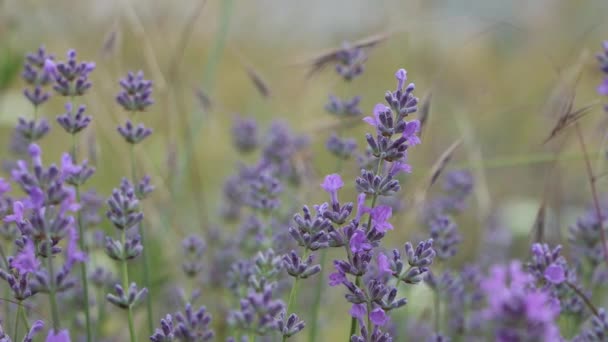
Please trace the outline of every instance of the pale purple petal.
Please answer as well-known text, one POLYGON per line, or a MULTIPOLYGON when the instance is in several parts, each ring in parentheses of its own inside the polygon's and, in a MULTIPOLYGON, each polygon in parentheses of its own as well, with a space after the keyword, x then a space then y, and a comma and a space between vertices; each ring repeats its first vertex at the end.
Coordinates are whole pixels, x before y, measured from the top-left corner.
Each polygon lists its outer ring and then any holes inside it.
POLYGON ((552 264, 546 268, 544 274, 545 279, 554 284, 559 284, 565 281, 565 272, 562 266, 554 264, 552 264))
POLYGON ((378 307, 373 310, 370 314, 370 319, 372 323, 379 326, 383 326, 387 323, 389 319, 384 310, 383 309, 378 307))

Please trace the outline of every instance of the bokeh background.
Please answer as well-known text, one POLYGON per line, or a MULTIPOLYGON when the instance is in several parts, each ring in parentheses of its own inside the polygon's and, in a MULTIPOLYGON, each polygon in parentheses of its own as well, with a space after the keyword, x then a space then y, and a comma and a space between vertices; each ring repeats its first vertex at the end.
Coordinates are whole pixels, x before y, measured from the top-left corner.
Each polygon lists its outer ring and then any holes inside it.
MULTIPOLYGON (((414 208, 435 161, 455 140, 462 139, 448 168, 471 168, 477 188, 469 211, 459 220, 466 246, 454 263, 464 263, 476 258, 490 222, 506 227, 511 237, 489 237, 514 253, 526 253, 537 209, 546 200, 552 229, 545 234, 557 242, 591 199, 582 158, 572 132, 567 131, 549 144, 543 144, 568 100, 575 95, 574 108, 595 104, 594 110, 581 121, 595 165, 602 167, 606 119, 601 98, 594 92, 600 80, 594 55, 608 36, 608 1, 537 0, 533 1, 474 0, 370 1, 361 0, 261 1, 139 0, 73 1, 0 0, 0 138, 6 147, 18 116, 31 116, 33 111, 22 95, 22 57, 42 45, 62 60, 68 48, 77 49, 80 59, 96 61, 92 91, 83 99, 95 121, 81 138, 82 151, 99 170, 89 184, 105 195, 129 172, 128 155, 114 128, 127 117, 114 101, 119 79, 129 70, 142 70, 155 83, 155 106, 138 118, 154 129, 154 136, 138 147, 138 161, 158 186, 152 200, 146 203, 146 221, 153 237, 154 293, 164 293, 167 280, 179 278, 179 241, 190 232, 206 233, 213 226, 228 231, 235 229, 219 217, 222 182, 238 162, 254 162, 255 156, 241 157, 231 145, 231 124, 237 115, 255 117, 263 128, 275 117, 289 122, 296 132, 311 136, 311 146, 302 159, 312 170, 307 188, 314 188, 326 173, 335 172, 335 162, 323 147, 337 121, 323 110, 329 93, 344 96, 361 95, 364 112, 368 115, 376 102, 382 102, 385 90, 394 88, 394 70, 405 67, 419 97, 432 95, 430 116, 420 145, 409 156, 414 169, 403 190, 407 207, 414 208), (379 36, 385 38, 369 52, 364 75, 347 85, 330 68, 308 78, 312 58, 345 42, 379 36), (251 80, 263 81, 266 95, 251 80)), ((324 311, 326 336, 342 337, 347 307, 339 289, 330 289, 327 296, 335 311, 324 311)), ((390 241, 395 247, 424 229, 416 225, 415 210, 405 210, 399 217, 390 241)), ((54 129, 45 142, 45 160, 56 160, 69 145, 60 129, 54 129)), ((355 160, 342 166, 347 185, 344 197, 354 194, 355 160)), ((40 113, 51 120, 63 111, 63 99, 56 97, 40 113)), ((365 124, 352 124, 344 131, 364 145, 365 124)), ((323 200, 325 194, 313 189, 301 198, 303 204, 323 200)), ((420 306, 408 309, 424 316, 424 300, 420 306)), ((104 328, 110 331, 122 324, 117 320, 104 328)), ((163 305, 159 299, 156 309, 159 319, 163 305)), ((144 310, 139 310, 137 321, 144 321, 144 310)), ((0 157, 6 157, 7 148, 0 148, 0 157)), ((306 305, 305 295, 299 305, 306 305)))

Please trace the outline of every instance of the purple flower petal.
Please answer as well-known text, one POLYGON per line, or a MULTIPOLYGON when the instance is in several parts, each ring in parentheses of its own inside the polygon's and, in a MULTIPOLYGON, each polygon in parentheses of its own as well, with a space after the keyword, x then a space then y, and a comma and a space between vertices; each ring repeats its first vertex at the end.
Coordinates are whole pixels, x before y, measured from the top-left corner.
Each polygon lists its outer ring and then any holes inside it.
POLYGON ((389 258, 383 253, 379 253, 377 257, 377 263, 378 269, 381 273, 385 273, 392 274, 393 272, 390 267, 389 258))
POLYGON ((68 330, 66 329, 62 330, 57 333, 56 333, 51 329, 48 334, 46 339, 45 342, 71 342, 68 330))
POLYGON ((559 284, 565 281, 565 271, 561 265, 552 264, 546 268, 544 274, 545 279, 554 284, 559 284))
POLYGON ((379 326, 383 326, 388 322, 389 318, 383 309, 378 307, 373 310, 370 314, 370 319, 372 323, 379 326))
POLYGON ((367 315, 367 309, 365 304, 353 304, 349 312, 351 316, 360 320, 364 320, 366 313, 367 315))

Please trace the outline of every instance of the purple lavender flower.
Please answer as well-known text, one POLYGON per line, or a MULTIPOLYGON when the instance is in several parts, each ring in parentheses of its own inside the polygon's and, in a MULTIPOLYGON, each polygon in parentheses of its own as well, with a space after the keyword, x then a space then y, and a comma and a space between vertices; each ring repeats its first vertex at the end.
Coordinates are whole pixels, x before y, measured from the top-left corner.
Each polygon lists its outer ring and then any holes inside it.
POLYGON ((191 304, 187 303, 185 308, 184 313, 178 312, 174 315, 175 319, 175 331, 174 333, 177 338, 183 341, 209 341, 213 339, 214 333, 210 328, 211 320, 211 316, 207 311, 206 307, 202 306, 197 310, 193 311, 191 304))
POLYGON ((126 77, 120 80, 120 85, 123 90, 117 95, 116 100, 126 111, 133 112, 143 112, 146 108, 154 103, 152 96, 152 82, 144 79, 143 71, 138 71, 137 73, 129 72, 126 77))
POLYGON ((271 331, 278 331, 278 323, 276 317, 283 311, 285 306, 282 301, 273 299, 273 288, 266 285, 261 293, 250 291, 246 298, 240 300, 240 310, 236 310, 231 312, 228 318, 229 323, 234 326, 247 332, 251 332, 260 335, 264 335, 271 331))
POLYGON ((367 59, 365 52, 360 48, 355 46, 351 46, 348 42, 344 42, 341 50, 336 53, 336 57, 338 61, 336 68, 336 72, 346 81, 350 81, 362 74, 364 70, 364 64, 367 59))
POLYGON ((608 337, 608 315, 603 307, 598 310, 598 315, 591 317, 590 321, 579 335, 573 339, 573 342, 598 342, 605 341, 608 337))
POLYGON ((136 283, 131 283, 126 293, 121 285, 117 284, 114 287, 115 294, 110 293, 106 295, 106 299, 111 303, 119 308, 124 309, 132 308, 136 306, 143 301, 148 292, 147 288, 138 289, 136 283))
POLYGON ((37 121, 33 120, 27 120, 21 117, 18 119, 18 123, 15 129, 15 133, 22 141, 27 143, 26 144, 37 141, 41 139, 49 133, 50 129, 50 125, 45 119, 41 119, 37 121))
POLYGON ((277 321, 277 328, 285 338, 289 338, 304 329, 305 325, 304 321, 300 320, 298 316, 293 313, 286 318, 283 311, 277 321))
POLYGON ((256 121, 252 118, 245 118, 237 117, 234 122, 232 128, 232 138, 233 144, 239 151, 243 153, 247 153, 251 152, 257 148, 259 144, 257 125, 256 121))
POLYGON ((335 134, 331 134, 326 143, 326 149, 330 152, 335 156, 340 159, 346 160, 352 157, 356 151, 357 145, 356 141, 354 139, 344 138, 345 139, 340 138, 335 134))
POLYGON ((74 114, 73 106, 70 102, 65 105, 66 112, 58 116, 57 117, 57 121, 67 133, 71 134, 75 134, 81 131, 87 127, 90 123, 92 121, 92 117, 84 114, 87 106, 81 105, 74 114))
POLYGON ((329 100, 325 107, 326 111, 330 113, 339 117, 354 117, 362 115, 362 112, 359 106, 361 100, 361 96, 356 96, 351 99, 342 100, 337 97, 333 95, 329 95, 329 100))
POLYGON ((372 245, 368 240, 365 231, 360 229, 356 229, 351 238, 349 243, 350 249, 353 253, 366 252, 372 249, 372 245))
POLYGON ((29 85, 33 86, 33 89, 24 88, 24 96, 36 107, 44 103, 50 98, 50 94, 42 88, 51 81, 49 73, 44 69, 45 61, 48 59, 52 60, 54 58, 52 55, 48 55, 43 45, 34 53, 30 53, 26 55, 22 77, 29 85))
POLYGON ((153 133, 152 129, 145 127, 143 123, 141 123, 136 126, 128 119, 123 126, 118 126, 117 130, 121 136, 125 139, 125 141, 131 144, 138 144, 153 133))
POLYGON ((48 334, 46 338, 45 342, 69 342, 71 341, 69 331, 66 329, 58 331, 60 332, 55 332, 55 331, 51 329, 48 334))
POLYGON ((325 177, 324 182, 320 185, 324 190, 330 194, 331 202, 332 205, 338 203, 338 197, 337 193, 339 189, 340 189, 345 185, 341 178, 339 174, 330 174, 325 177))
POLYGON ((182 245, 184 257, 184 261, 182 263, 182 269, 188 277, 195 277, 202 271, 203 267, 201 260, 206 247, 204 240, 200 237, 196 235, 191 235, 182 240, 182 245))
POLYGON ((462 237, 459 232, 456 225, 449 216, 440 216, 431 220, 430 224, 430 234, 434 242, 434 248, 439 259, 446 260, 450 258, 456 254, 458 246, 462 241, 462 237))
POLYGON ((75 59, 77 55, 75 50, 69 50, 67 54, 67 61, 63 62, 55 62, 50 59, 46 59, 44 66, 44 70, 51 76, 54 81, 54 90, 59 94, 63 96, 81 96, 85 94, 87 90, 91 88, 92 84, 89 80, 89 75, 95 68, 95 63, 91 62, 79 62, 75 59))
POLYGON ((372 226, 374 229, 382 233, 386 232, 388 230, 393 230, 393 226, 389 221, 392 215, 392 208, 388 206, 377 206, 370 210, 372 226))
POLYGON ((32 325, 30 329, 24 337, 22 342, 32 342, 35 336, 41 332, 44 327, 44 322, 40 320, 36 320, 32 325))
POLYGON ((492 328, 493 334, 497 341, 512 341, 516 340, 523 341, 560 341, 559 329, 555 321, 560 311, 548 294, 542 291, 530 288, 532 276, 522 271, 521 263, 513 262, 507 266, 496 266, 491 269, 490 276, 483 281, 482 286, 487 296, 488 306, 484 312, 484 318, 492 328))
POLYGON ((34 245, 31 240, 27 239, 25 245, 17 256, 12 259, 10 266, 18 270, 20 274, 33 273, 37 271, 40 266, 40 261, 36 257, 36 250, 34 245))

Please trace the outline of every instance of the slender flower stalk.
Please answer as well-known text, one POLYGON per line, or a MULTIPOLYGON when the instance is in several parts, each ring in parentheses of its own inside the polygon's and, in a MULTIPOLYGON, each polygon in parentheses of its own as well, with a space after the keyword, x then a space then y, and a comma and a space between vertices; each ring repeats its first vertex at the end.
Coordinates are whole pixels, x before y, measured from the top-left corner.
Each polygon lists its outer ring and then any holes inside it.
MULTIPOLYGON (((145 79, 142 70, 136 73, 129 72, 125 78, 121 79, 119 83, 122 89, 116 97, 116 101, 125 111, 130 112, 133 120, 137 112, 143 112, 154 103, 152 96, 152 82, 145 79)), ((146 177, 140 182, 137 178, 136 162, 135 151, 135 145, 139 143, 152 134, 152 130, 145 127, 142 123, 136 126, 128 119, 124 126, 119 126, 118 131, 125 141, 130 144, 130 158, 132 183, 135 188, 136 197, 142 201, 153 188, 148 183, 150 179, 146 177)), ((143 248, 142 255, 143 260, 144 286, 149 290, 151 285, 150 280, 149 252, 148 239, 146 239, 146 230, 141 220, 139 223, 139 238, 143 248)), ((152 301, 152 296, 147 294, 146 299, 147 323, 148 335, 154 334, 154 319, 152 301)))
MULTIPOLYGON (((137 340, 134 323, 133 313, 133 309, 130 304, 127 309, 129 333, 131 342, 136 342, 137 340)), ((121 273, 122 283, 123 289, 129 289, 129 278, 127 258, 123 258, 121 265, 121 273)), ((126 235, 126 230, 123 229, 121 232, 121 242, 122 246, 125 246, 127 242, 126 235)))

